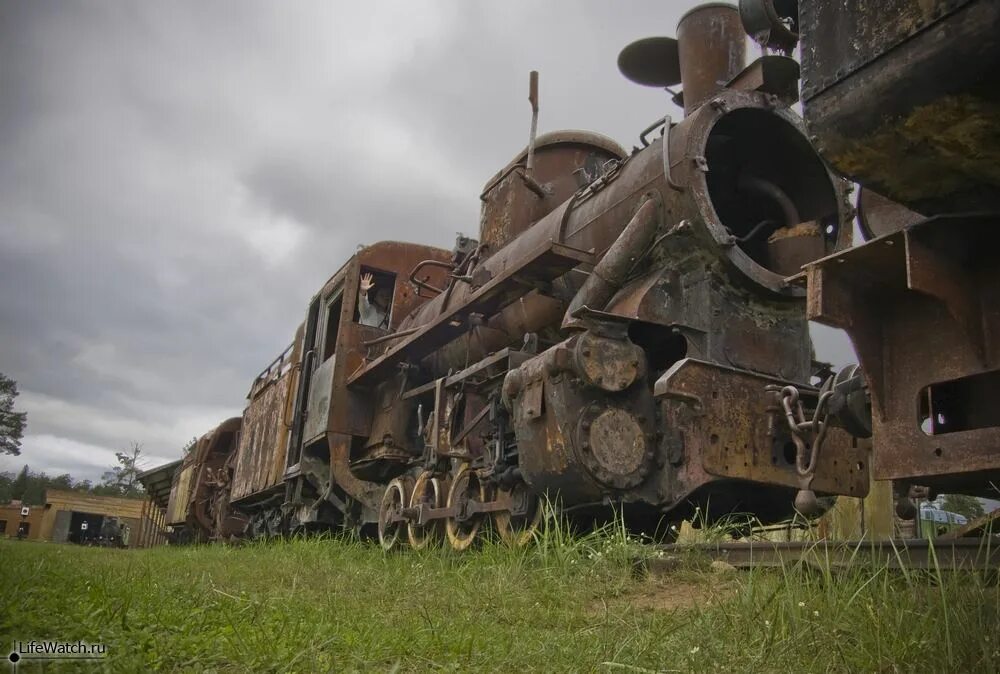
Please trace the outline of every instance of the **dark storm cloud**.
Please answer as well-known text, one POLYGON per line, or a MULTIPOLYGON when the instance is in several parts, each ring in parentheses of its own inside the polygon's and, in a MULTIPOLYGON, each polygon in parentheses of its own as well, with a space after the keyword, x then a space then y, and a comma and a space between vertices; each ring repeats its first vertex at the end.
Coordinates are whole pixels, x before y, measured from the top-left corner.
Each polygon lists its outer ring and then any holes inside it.
POLYGON ((95 477, 132 440, 144 442, 152 463, 175 456, 186 441, 240 410, 250 381, 291 339, 309 298, 360 244, 388 238, 450 246, 456 232, 476 234, 480 191, 487 179, 526 143, 528 127, 527 72, 541 70, 541 131, 570 127, 602 131, 630 148, 639 130, 672 108, 660 92, 631 85, 618 74, 614 61, 620 48, 637 37, 671 33, 685 3, 380 2, 354 6, 343 3, 60 3, 6 2, 0 12, 0 370, 18 379, 30 423, 21 459, 0 459, 0 470, 16 469, 26 460, 33 468, 95 477))

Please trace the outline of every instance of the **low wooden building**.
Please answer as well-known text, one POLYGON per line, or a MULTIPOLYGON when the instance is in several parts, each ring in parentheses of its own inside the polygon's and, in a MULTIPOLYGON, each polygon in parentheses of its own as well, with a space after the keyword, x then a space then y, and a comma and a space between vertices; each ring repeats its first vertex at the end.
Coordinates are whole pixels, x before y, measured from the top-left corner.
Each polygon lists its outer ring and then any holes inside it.
POLYGON ((0 505, 0 537, 35 539, 39 539, 44 508, 40 506, 24 506, 21 501, 15 500, 5 505, 0 505))
POLYGON ((45 506, 31 506, 27 516, 23 518, 20 504, 0 507, 0 521, 5 521, 3 536, 16 537, 19 528, 27 529, 21 538, 54 542, 91 543, 106 543, 110 540, 125 547, 149 547, 166 542, 167 535, 162 508, 148 498, 128 498, 94 495, 83 492, 47 489, 45 506))
POLYGON ((174 477, 183 461, 179 459, 143 472, 138 475, 138 479, 145 489, 150 504, 158 510, 159 514, 150 533, 156 544, 168 542, 171 528, 167 516, 169 512, 168 508, 174 477))

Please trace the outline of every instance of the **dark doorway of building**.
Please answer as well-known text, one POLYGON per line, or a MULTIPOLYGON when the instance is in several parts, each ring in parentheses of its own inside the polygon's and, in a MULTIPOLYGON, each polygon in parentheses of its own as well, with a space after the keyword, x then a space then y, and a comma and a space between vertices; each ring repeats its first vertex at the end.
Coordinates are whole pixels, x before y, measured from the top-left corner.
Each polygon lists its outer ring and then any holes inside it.
POLYGON ((69 542, 82 544, 95 543, 98 541, 101 534, 104 516, 97 514, 78 512, 72 512, 70 523, 69 534, 67 538, 69 542))

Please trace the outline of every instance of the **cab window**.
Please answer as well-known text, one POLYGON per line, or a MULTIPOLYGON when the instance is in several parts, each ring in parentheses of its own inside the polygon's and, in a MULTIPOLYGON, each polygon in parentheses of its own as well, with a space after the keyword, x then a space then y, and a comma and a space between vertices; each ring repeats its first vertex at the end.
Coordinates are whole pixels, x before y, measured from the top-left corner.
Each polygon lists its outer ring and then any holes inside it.
POLYGON ((359 324, 388 330, 390 324, 392 304, 396 278, 394 274, 362 266, 359 281, 358 298, 354 319, 359 324))

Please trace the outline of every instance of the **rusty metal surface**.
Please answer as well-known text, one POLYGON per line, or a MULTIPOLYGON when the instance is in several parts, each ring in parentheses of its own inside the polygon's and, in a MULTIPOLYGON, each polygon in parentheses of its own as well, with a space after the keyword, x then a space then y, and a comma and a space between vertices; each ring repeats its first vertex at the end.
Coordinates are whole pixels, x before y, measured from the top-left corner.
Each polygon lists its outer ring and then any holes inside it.
POLYGON ((837 0, 809 0, 800 6, 804 114, 823 154, 840 172, 925 215, 1000 207, 1000 143, 994 130, 1000 111, 1000 91, 994 77, 1000 62, 1000 5, 992 0, 860 0, 847 9, 837 0))
MULTIPOLYGON (((410 272, 422 261, 433 260, 445 263, 453 259, 450 251, 425 245, 396 242, 379 242, 363 249, 353 256, 325 286, 316 300, 321 305, 339 296, 340 310, 334 353, 324 361, 315 360, 315 370, 308 373, 308 389, 295 403, 297 418, 301 418, 301 433, 291 435, 302 445, 290 448, 293 457, 301 457, 290 468, 295 470, 293 491, 305 488, 314 493, 312 505, 306 504, 309 517, 315 517, 321 502, 329 496, 334 485, 343 493, 369 507, 378 502, 380 495, 374 495, 373 484, 355 477, 349 466, 359 457, 352 457, 350 437, 354 436, 367 437, 371 430, 374 411, 371 401, 371 390, 347 388, 346 381, 367 362, 378 357, 391 342, 370 343, 398 329, 404 318, 430 298, 409 281, 410 272), (362 267, 396 277, 388 330, 362 325, 356 321, 357 296, 362 267)), ((421 280, 433 286, 446 286, 447 269, 429 266, 421 275, 421 280)), ((306 351, 323 352, 324 330, 306 330, 306 351)))
POLYGON ((676 28, 685 114, 689 114, 717 93, 745 67, 745 35, 737 7, 726 3, 705 3, 694 8, 683 15, 676 28))
POLYGON ((604 493, 635 487, 647 477, 653 457, 653 402, 648 389, 638 381, 613 395, 584 380, 580 359, 571 357, 579 341, 588 337, 582 333, 526 362, 506 377, 503 392, 506 406, 512 411, 512 421, 518 444, 518 465, 528 485, 537 493, 559 494, 566 504, 577 504, 600 499, 604 493))
POLYGON ((799 100, 798 85, 800 70, 798 62, 788 56, 772 55, 764 55, 754 61, 735 76, 728 84, 729 88, 748 91, 755 91, 775 95, 784 105, 793 105, 799 100))
POLYGON ((362 371, 351 378, 350 383, 357 385, 383 377, 398 363, 407 358, 418 359, 430 354, 442 343, 448 342, 467 331, 466 322, 472 313, 491 315, 523 296, 527 287, 556 278, 577 265, 591 260, 592 256, 587 252, 548 240, 506 269, 492 278, 490 282, 463 298, 461 302, 437 316, 423 326, 421 330, 389 349, 385 355, 375 360, 362 371))
POLYGON ((626 489, 639 485, 648 475, 653 463, 655 439, 650 430, 649 419, 642 412, 617 406, 607 406, 597 403, 591 403, 580 417, 578 436, 582 463, 598 482, 620 489, 626 489))
POLYGON ((237 417, 227 420, 198 439, 185 457, 181 468, 177 474, 168 507, 167 524, 185 527, 188 540, 205 541, 240 534, 245 522, 240 514, 231 510, 228 505, 233 465, 237 446, 236 442, 242 419, 237 417))
MULTIPOLYGON (((366 436, 370 428, 372 410, 367 393, 361 390, 348 390, 347 382, 367 363, 381 355, 380 347, 367 347, 364 343, 382 335, 387 331, 359 324, 354 320, 360 270, 362 266, 396 274, 396 283, 389 330, 400 330, 402 321, 418 307, 429 301, 427 295, 421 295, 407 280, 410 271, 422 260, 431 259, 446 261, 451 259, 450 251, 423 245, 393 242, 379 242, 360 251, 349 266, 346 274, 344 299, 337 345, 337 363, 331 385, 328 431, 366 436)), ((433 285, 444 286, 446 275, 444 269, 427 269, 428 280, 433 285)))
POLYGON ((526 150, 517 155, 508 166, 487 183, 483 193, 480 221, 480 238, 487 256, 493 254, 574 194, 582 183, 589 183, 601 175, 607 162, 614 159, 623 160, 628 154, 611 139, 591 132, 579 131, 547 133, 537 139, 534 149, 531 178, 544 188, 541 197, 525 183, 522 165, 525 159, 526 150))
POLYGON ((645 375, 645 356, 641 348, 629 342, 619 339, 610 339, 588 331, 579 336, 574 347, 575 370, 587 384, 609 392, 624 391, 645 375))
POLYGON ((739 0, 739 10, 742 23, 748 35, 762 47, 780 50, 787 54, 793 50, 798 41, 798 0, 739 0))
POLYGON ((925 0, 919 3, 912 0, 857 0, 848 12, 842 4, 831 0, 807 0, 800 3, 800 18, 803 67, 808 71, 803 86, 803 97, 808 100, 827 88, 850 76, 941 20, 945 14, 975 3, 974 0, 925 0))
POLYGON ((330 400, 333 392, 333 382, 337 356, 333 356, 318 367, 312 374, 310 389, 308 396, 308 405, 306 409, 303 439, 304 443, 308 444, 323 436, 329 427, 330 400))
POLYGON ((662 225, 663 215, 658 194, 652 193, 649 198, 644 200, 619 236, 592 270, 581 288, 574 297, 568 308, 562 324, 562 328, 579 327, 580 321, 573 317, 574 312, 585 306, 593 308, 604 308, 612 296, 628 279, 635 266, 638 256, 649 247, 658 228, 662 225))
MULTIPOLYGON (((844 185, 831 176, 808 143, 800 121, 789 111, 773 106, 762 93, 729 91, 719 97, 722 105, 706 105, 675 127, 671 134, 673 174, 686 187, 681 193, 666 186, 660 139, 630 159, 602 184, 587 187, 481 264, 494 277, 521 263, 552 242, 562 242, 579 250, 592 250, 599 259, 615 241, 634 213, 635 200, 652 190, 659 193, 669 217, 664 226, 672 226, 676 235, 684 234, 686 227, 696 238, 704 230, 722 251, 721 260, 769 291, 790 297, 803 296, 805 292, 784 282, 784 276, 766 268, 767 260, 746 247, 733 244, 734 235, 745 234, 744 224, 724 211, 721 218, 716 208, 732 199, 726 172, 720 170, 726 162, 745 163, 751 157, 774 155, 781 172, 770 169, 770 181, 783 185, 802 218, 824 222, 823 251, 827 253, 849 244, 851 235, 850 216, 844 185), (759 150, 753 142, 747 145, 745 158, 713 155, 710 145, 719 136, 764 140, 759 150), (708 174, 703 165, 706 156, 716 167, 708 174), (719 123, 736 117, 728 126, 719 123), (719 174, 709 182, 705 176, 719 174)), ((462 308, 476 290, 460 282, 450 296, 440 295, 427 303, 400 328, 445 321, 440 317, 448 306, 462 308)), ((413 342, 425 340, 421 331, 393 345, 394 360, 409 354, 413 342)), ((459 325, 453 332, 431 341, 439 349, 456 336, 467 334, 459 325)), ((383 364, 377 362, 352 380, 358 383, 383 364)), ((506 337, 512 342, 494 344, 496 350, 522 338, 517 332, 506 337)), ((421 358, 432 350, 426 346, 414 351, 412 358, 421 358)), ((531 298, 524 297, 516 307, 519 312, 531 298)), ((438 369, 459 364, 440 362, 438 369)), ((744 212, 735 202, 732 212, 744 212)), ((653 262, 663 258, 651 252, 653 262)))
POLYGON ((989 388, 957 387, 951 382, 985 381, 967 378, 1000 370, 1000 353, 995 335, 1000 334, 1000 270, 995 263, 1000 216, 946 218, 942 216, 868 242, 864 246, 837 254, 808 267, 809 318, 846 330, 851 338, 868 383, 872 403, 875 458, 873 468, 877 479, 902 479, 944 490, 955 489, 985 492, 1000 470, 1000 418, 988 410, 997 408, 1000 392, 989 388), (927 387, 952 392, 948 401, 932 395, 928 405, 927 387))
POLYGON ((766 256, 769 262, 769 267, 777 273, 789 276, 794 275, 806 264, 820 258, 825 255, 825 244, 820 227, 816 222, 804 222, 792 227, 782 228, 774 232, 767 240, 767 251, 766 256))
MULTIPOLYGON (((705 478, 701 471, 715 477, 746 480, 798 489, 801 480, 795 469, 795 448, 788 430, 782 426, 776 400, 765 393, 765 386, 786 383, 772 377, 686 358, 656 382, 655 394, 661 402, 663 415, 671 427, 678 429, 687 461, 682 472, 680 492, 696 489, 705 478)), ((869 486, 868 451, 840 429, 831 429, 819 454, 812 489, 817 492, 832 493, 861 497, 867 494, 869 486)), ((805 389, 807 410, 815 405, 816 391, 805 389)))
POLYGON ((870 189, 862 187, 859 191, 858 200, 858 224, 865 241, 901 230, 922 220, 924 216, 911 210, 900 204, 880 195, 876 192, 870 189))
POLYGON ((302 332, 301 327, 294 343, 256 379, 248 396, 248 404, 244 411, 230 499, 235 502, 281 484, 285 471, 288 438, 292 420, 292 403, 297 387, 301 364, 302 332))

